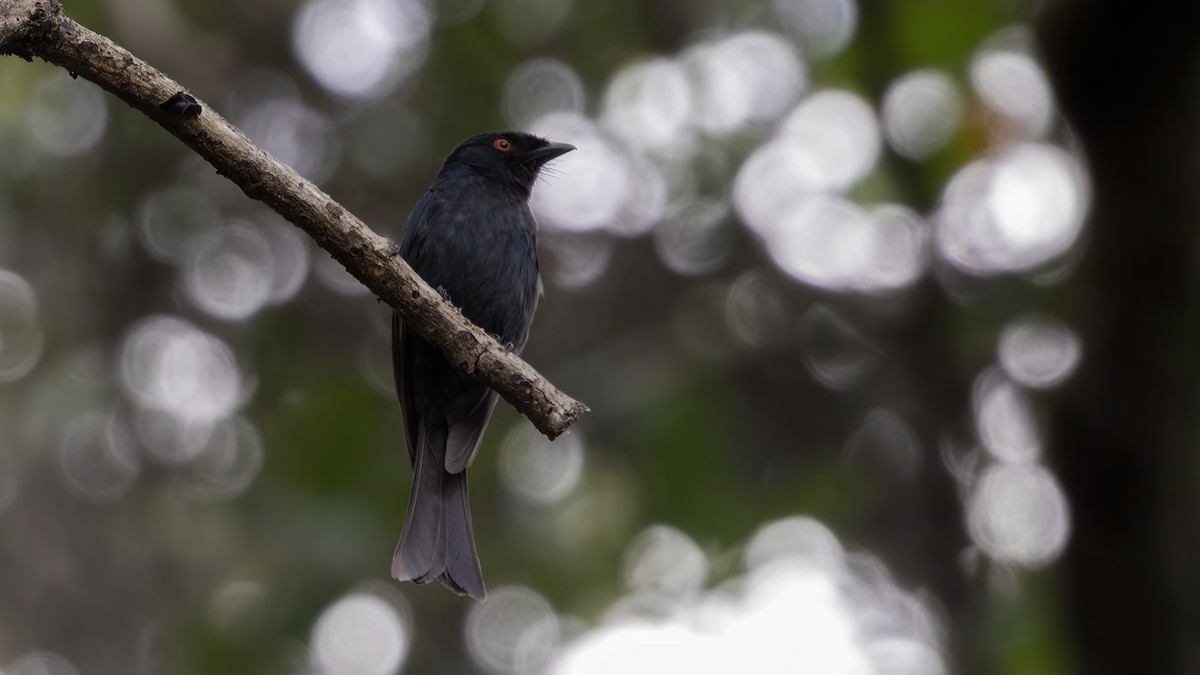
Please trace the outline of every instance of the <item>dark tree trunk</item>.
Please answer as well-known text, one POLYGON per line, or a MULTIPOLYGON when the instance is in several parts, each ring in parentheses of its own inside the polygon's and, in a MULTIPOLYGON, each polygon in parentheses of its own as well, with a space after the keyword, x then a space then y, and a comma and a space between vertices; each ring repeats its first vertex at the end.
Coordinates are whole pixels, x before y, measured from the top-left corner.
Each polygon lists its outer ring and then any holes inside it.
POLYGON ((1075 378, 1051 404, 1052 461, 1070 499, 1074 516, 1072 538, 1063 563, 1068 619, 1074 631, 1077 672, 1093 675, 1140 673, 1200 673, 1200 509, 1195 492, 1199 476, 1196 436, 1197 384, 1200 374, 1199 292, 1200 206, 1200 4, 1192 2, 1128 2, 1065 0, 1051 4, 1038 26, 1049 73, 1066 118, 1081 140, 1094 184, 1088 244, 1073 283, 1074 315, 1067 317, 1085 338, 1085 357, 1075 378))

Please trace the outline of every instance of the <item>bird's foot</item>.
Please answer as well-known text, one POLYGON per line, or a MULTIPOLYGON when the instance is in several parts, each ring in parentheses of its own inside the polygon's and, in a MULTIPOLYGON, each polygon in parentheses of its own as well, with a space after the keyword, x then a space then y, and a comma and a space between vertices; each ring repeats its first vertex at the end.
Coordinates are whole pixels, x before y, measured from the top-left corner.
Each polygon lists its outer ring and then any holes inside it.
POLYGON ((452 302, 449 292, 444 286, 440 285, 436 287, 436 290, 444 301, 453 303, 452 302))
POLYGON ((508 352, 512 352, 515 350, 515 346, 513 342, 504 340, 503 337, 495 333, 491 333, 490 336, 504 347, 508 352))

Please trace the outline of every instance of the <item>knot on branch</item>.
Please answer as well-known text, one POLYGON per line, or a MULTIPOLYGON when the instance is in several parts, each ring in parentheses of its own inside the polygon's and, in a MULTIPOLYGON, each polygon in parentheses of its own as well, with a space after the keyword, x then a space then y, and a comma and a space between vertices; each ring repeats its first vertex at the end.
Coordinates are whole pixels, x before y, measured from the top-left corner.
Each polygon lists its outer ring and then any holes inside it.
POLYGON ((167 114, 182 117, 194 117, 199 115, 202 111, 202 107, 194 96, 184 91, 179 91, 171 97, 159 104, 159 109, 167 114))

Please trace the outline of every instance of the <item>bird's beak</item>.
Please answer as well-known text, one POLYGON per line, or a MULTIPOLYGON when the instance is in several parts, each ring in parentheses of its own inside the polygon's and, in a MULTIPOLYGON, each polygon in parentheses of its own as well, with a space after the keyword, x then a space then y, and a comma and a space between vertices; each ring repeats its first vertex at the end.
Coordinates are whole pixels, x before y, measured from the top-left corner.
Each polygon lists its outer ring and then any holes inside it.
POLYGON ((538 162, 546 162, 576 149, 575 146, 565 143, 553 142, 531 152, 530 155, 538 162))

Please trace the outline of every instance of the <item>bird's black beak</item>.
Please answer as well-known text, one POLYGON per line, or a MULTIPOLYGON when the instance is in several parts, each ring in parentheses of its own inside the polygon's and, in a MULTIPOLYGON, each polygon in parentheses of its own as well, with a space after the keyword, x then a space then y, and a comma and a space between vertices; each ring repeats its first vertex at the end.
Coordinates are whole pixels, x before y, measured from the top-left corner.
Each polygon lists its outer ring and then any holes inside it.
POLYGON ((531 152, 530 155, 536 162, 543 163, 576 149, 576 147, 569 144, 556 142, 552 142, 531 152))

